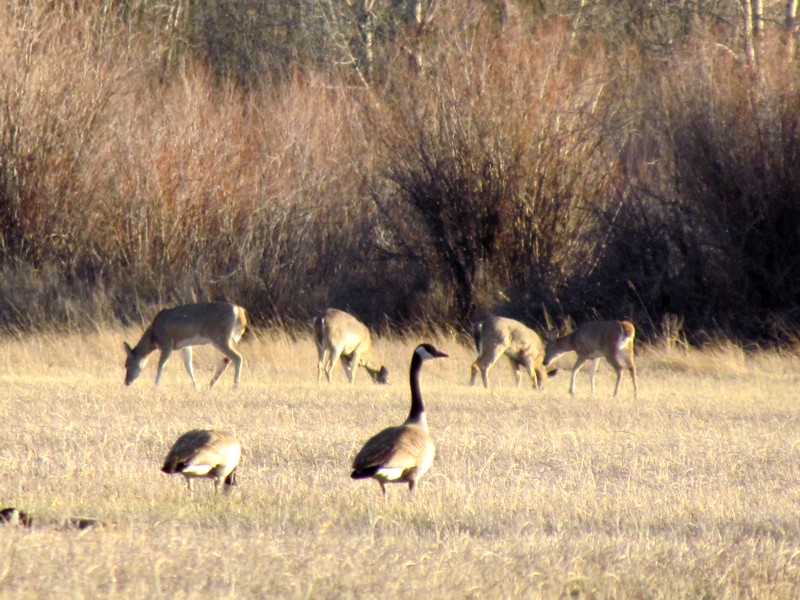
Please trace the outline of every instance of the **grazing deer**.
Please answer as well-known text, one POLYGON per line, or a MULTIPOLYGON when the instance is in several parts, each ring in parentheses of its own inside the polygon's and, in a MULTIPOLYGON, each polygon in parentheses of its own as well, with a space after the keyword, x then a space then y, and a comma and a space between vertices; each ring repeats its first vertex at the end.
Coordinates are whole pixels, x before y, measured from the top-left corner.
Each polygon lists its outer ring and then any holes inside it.
POLYGON ((321 382, 323 371, 330 383, 332 368, 341 359, 349 383, 354 383, 356 367, 363 366, 375 383, 384 384, 388 383, 388 371, 385 366, 376 366, 371 359, 371 339, 369 331, 365 325, 348 313, 331 308, 316 317, 314 323, 314 337, 318 352, 318 381, 321 382))
POLYGON ((184 364, 196 388, 197 387, 192 364, 192 346, 210 344, 223 353, 224 357, 209 385, 209 389, 213 387, 232 361, 235 367, 235 386, 239 384, 243 358, 233 347, 240 339, 249 325, 245 309, 237 305, 219 302, 184 305, 160 311, 133 349, 127 342, 123 344, 127 355, 125 384, 130 385, 138 378, 146 364, 149 355, 157 349, 161 350, 155 382, 159 384, 166 363, 174 350, 183 350, 184 364))
POLYGON ((570 334, 558 337, 554 331, 549 333, 545 353, 544 364, 549 365, 559 356, 567 352, 574 351, 578 356, 573 368, 569 394, 574 394, 575 379, 578 372, 586 361, 592 360, 590 377, 592 397, 594 396, 596 371, 600 357, 604 357, 615 371, 617 376, 614 394, 616 398, 620 387, 623 368, 627 367, 631 374, 634 390, 634 398, 638 395, 636 370, 634 360, 634 347, 635 327, 631 322, 625 321, 586 322, 570 334))
POLYGON ((471 368, 471 380, 470 385, 474 385, 478 372, 482 375, 484 386, 488 388, 488 372, 501 356, 505 354, 512 363, 517 387, 519 387, 521 378, 520 369, 524 367, 528 373, 534 385, 539 389, 543 389, 549 372, 543 367, 544 345, 539 335, 535 332, 516 320, 495 316, 489 316, 476 324, 473 330, 473 335, 479 355, 471 368))

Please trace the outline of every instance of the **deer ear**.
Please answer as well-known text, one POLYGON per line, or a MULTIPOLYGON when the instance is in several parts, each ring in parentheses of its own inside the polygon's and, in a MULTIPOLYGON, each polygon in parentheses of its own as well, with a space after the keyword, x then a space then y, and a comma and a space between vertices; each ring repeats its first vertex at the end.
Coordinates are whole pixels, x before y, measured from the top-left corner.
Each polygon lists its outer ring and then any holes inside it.
POLYGON ((566 335, 576 330, 576 325, 574 320, 571 316, 567 316, 562 320, 561 333, 560 335, 566 335))
POLYGON ((124 342, 123 345, 127 355, 129 355, 129 356, 133 354, 132 348, 130 346, 127 342, 124 342))

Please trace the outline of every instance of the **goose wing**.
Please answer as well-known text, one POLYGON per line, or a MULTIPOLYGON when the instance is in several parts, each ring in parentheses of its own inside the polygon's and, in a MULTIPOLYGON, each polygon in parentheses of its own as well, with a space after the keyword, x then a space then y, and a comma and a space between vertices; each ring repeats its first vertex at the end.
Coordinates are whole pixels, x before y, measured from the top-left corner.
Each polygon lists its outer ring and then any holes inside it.
POLYGON ((238 441, 230 433, 210 430, 193 430, 184 434, 176 441, 165 460, 162 470, 167 473, 181 472, 190 469, 198 474, 206 473, 220 464, 237 463, 241 449, 238 441))
POLYGON ((430 436, 419 427, 404 425, 385 429, 368 440, 353 461, 353 472, 363 472, 381 468, 400 469, 404 470, 417 466, 421 456, 433 446, 430 436))

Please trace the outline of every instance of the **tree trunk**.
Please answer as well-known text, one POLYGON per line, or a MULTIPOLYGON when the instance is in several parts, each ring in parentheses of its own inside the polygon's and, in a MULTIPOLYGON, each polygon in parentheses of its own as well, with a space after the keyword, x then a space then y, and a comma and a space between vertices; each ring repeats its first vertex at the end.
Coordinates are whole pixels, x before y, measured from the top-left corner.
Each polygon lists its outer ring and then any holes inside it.
POLYGON ((747 63, 752 72, 755 72, 756 66, 756 54, 754 40, 754 15, 753 6, 750 0, 740 0, 742 9, 743 23, 743 27, 744 47, 747 63))
POLYGON ((375 20, 373 12, 374 0, 360 0, 359 4, 358 25, 361 41, 361 50, 358 67, 362 77, 367 83, 371 83, 372 73, 372 67, 374 59, 374 46, 375 20))
POLYGON ((787 60, 793 60, 795 51, 794 49, 795 43, 795 39, 797 32, 798 21, 797 17, 798 11, 798 0, 787 0, 785 17, 786 39, 786 44, 787 60))
POLYGON ((763 0, 751 0, 752 4, 752 25, 753 35, 756 39, 762 36, 764 23, 763 16, 763 0))
POLYGON ((786 15, 786 23, 787 29, 791 29, 795 27, 796 23, 798 8, 798 0, 787 0, 786 15))

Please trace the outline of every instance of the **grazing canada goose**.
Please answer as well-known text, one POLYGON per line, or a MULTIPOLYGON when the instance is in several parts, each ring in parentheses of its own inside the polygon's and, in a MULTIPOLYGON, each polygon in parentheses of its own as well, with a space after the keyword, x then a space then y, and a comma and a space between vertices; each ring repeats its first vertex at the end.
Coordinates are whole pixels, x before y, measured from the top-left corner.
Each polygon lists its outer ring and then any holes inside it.
POLYGON ((192 490, 192 479, 205 477, 213 479, 217 492, 220 482, 224 482, 226 491, 230 491, 230 487, 235 485, 235 473, 241 454, 241 444, 231 433, 219 430, 196 429, 186 432, 177 439, 168 453, 161 471, 168 474, 180 473, 185 477, 190 491, 192 490))
POLYGON ((9 507, 0 509, 0 523, 7 523, 11 525, 21 525, 29 528, 33 525, 33 520, 31 516, 23 511, 13 507, 9 507))
MULTIPOLYGON (((33 516, 19 509, 12 507, 0 509, 0 523, 5 523, 11 525, 17 525, 29 528, 33 527, 34 521, 33 516)), ((107 523, 96 518, 82 517, 69 517, 60 521, 53 521, 44 523, 56 526, 60 526, 67 529, 78 529, 82 530, 94 527, 107 527, 107 523)), ((43 522, 37 518, 36 523, 40 526, 43 522)))
POLYGON ((109 527, 108 523, 95 518, 83 517, 69 517, 63 521, 63 527, 67 529, 75 529, 84 530, 94 528, 100 528, 109 527))
POLYGON ((419 384, 419 373, 424 361, 448 356, 429 344, 421 344, 415 350, 412 356, 410 371, 411 405, 408 417, 402 425, 387 428, 376 434, 366 442, 353 461, 351 478, 356 479, 373 478, 378 481, 385 497, 386 492, 385 483, 408 483, 410 492, 414 490, 417 480, 428 471, 432 464, 435 453, 435 444, 430 436, 419 384))

